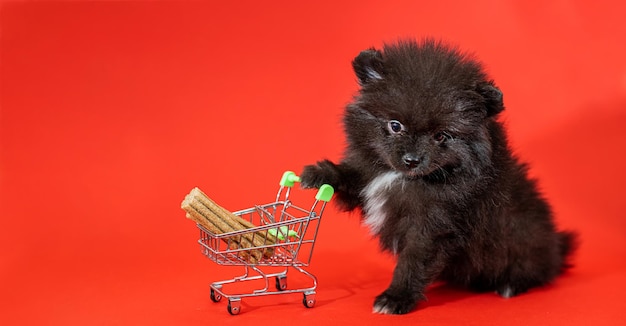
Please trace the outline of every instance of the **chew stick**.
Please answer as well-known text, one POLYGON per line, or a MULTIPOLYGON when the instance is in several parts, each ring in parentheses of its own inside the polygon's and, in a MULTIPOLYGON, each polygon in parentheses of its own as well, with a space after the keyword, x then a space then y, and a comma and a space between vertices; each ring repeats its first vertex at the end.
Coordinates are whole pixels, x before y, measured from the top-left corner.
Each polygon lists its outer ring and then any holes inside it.
MULTIPOLYGON (((229 223, 222 218, 220 218, 194 198, 190 203, 190 206, 212 222, 220 229, 225 233, 233 232, 243 230, 243 228, 235 229, 233 223, 229 223)), ((252 240, 252 236, 244 233, 244 234, 237 236, 230 237, 235 241, 240 244, 241 248, 249 248, 254 247, 259 245, 254 244, 252 240)), ((250 254, 258 260, 262 258, 262 252, 258 250, 251 250, 250 254)))
MULTIPOLYGON (((254 224, 234 214, 220 206, 213 201, 197 187, 190 192, 189 196, 193 197, 193 199, 197 200, 227 224, 235 230, 240 230, 257 227, 254 224)), ((254 244, 254 246, 259 247, 276 243, 276 238, 265 232, 257 231, 256 236, 252 234, 248 234, 248 240, 254 244)), ((265 251, 270 251, 270 256, 272 253, 270 249, 269 249, 265 251)))
MULTIPOLYGON (((218 229, 211 223, 207 220, 201 216, 196 213, 198 212, 193 212, 195 213, 187 213, 186 216, 189 219, 203 226, 204 228, 213 233, 219 232, 219 229, 218 229)), ((230 239, 223 238, 222 241, 224 241, 227 245, 229 249, 234 250, 238 248, 240 246, 234 241, 227 241, 230 239)))
MULTIPOLYGON (((217 204, 196 187, 186 196, 181 205, 181 208, 188 212, 188 216, 213 233, 218 234, 241 231, 248 229, 255 228, 254 224, 230 212, 217 204)), ((267 231, 248 232, 235 236, 228 237, 228 241, 224 238, 223 240, 228 242, 230 249, 239 249, 252 248, 249 252, 249 261, 255 263, 263 257, 269 257, 274 253, 274 248, 253 249, 277 243, 277 239, 267 231)), ((241 251, 243 257, 246 251, 241 251)))
MULTIPOLYGON (((223 222, 216 218, 205 215, 206 211, 194 206, 190 197, 186 197, 181 206, 187 213, 187 217, 195 221, 209 231, 216 234, 220 234, 233 231, 229 229, 223 222)), ((240 237, 232 236, 234 237, 222 238, 223 241, 227 243, 229 249, 233 250, 247 248, 245 247, 250 247, 250 243, 240 237)), ((248 260, 253 263, 256 263, 263 256, 259 251, 249 253, 245 250, 238 253, 244 259, 248 260)))
MULTIPOLYGON (((267 242, 266 244, 273 244, 277 242, 277 238, 271 234, 267 232, 267 229, 264 233, 264 231, 257 231, 256 234, 263 238, 266 238, 267 242)), ((247 220, 239 217, 236 221, 241 224, 244 228, 253 228, 257 226, 247 220)))
MULTIPOLYGON (((186 217, 190 219, 203 226, 207 230, 215 234, 224 233, 219 228, 208 219, 195 209, 186 202, 182 202, 184 203, 180 206, 187 211, 186 217)), ((243 246, 233 237, 229 238, 222 238, 223 241, 227 243, 228 249, 235 250, 243 246)), ((260 257, 251 256, 246 252, 242 250, 241 255, 244 259, 250 259, 251 262, 256 263, 260 257)), ((257 253, 256 256, 260 256, 257 253)))
POLYGON ((208 220, 196 212, 192 210, 189 211, 188 210, 186 216, 189 220, 190 219, 199 224, 207 230, 213 233, 217 234, 221 232, 219 229, 208 220))

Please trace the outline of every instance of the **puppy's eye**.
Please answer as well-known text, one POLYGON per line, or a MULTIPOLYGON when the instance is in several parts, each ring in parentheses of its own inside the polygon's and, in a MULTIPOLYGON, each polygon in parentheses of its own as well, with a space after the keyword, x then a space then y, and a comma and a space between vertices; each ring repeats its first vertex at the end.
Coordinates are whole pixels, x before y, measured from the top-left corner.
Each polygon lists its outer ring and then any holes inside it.
POLYGON ((395 120, 390 120, 388 123, 388 129, 393 133, 398 133, 402 132, 405 128, 404 127, 399 121, 395 120))
POLYGON ((452 137, 448 132, 444 131, 439 131, 433 135, 433 138, 436 142, 441 143, 452 138, 452 137))

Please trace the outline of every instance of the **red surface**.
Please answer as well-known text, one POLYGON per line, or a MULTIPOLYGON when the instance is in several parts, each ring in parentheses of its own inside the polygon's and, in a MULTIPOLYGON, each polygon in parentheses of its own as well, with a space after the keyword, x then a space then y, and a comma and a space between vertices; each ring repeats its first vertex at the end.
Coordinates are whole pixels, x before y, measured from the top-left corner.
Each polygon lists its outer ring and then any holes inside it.
POLYGON ((372 324, 395 323, 493 325, 626 325, 623 294, 626 290, 625 146, 626 100, 626 11, 623 1, 541 1, 401 2, 333 1, 309 6, 297 1, 267 4, 263 1, 206 3, 198 2, 11 2, 0 6, 0 325, 169 325, 372 324), (370 313, 374 296, 388 286, 394 259, 377 252, 377 245, 359 225, 357 216, 341 213, 331 207, 324 216, 310 270, 320 279, 316 307, 305 310, 298 295, 245 299, 239 317, 228 316, 225 302, 209 302, 208 283, 240 273, 237 267, 219 267, 200 254, 196 243, 197 231, 178 206, 186 193, 197 185, 224 206, 233 210, 272 200, 282 170, 295 169, 324 157, 339 159, 343 145, 340 115, 357 86, 349 63, 359 50, 401 37, 441 36, 477 53, 504 92, 511 141, 520 156, 533 165, 532 172, 553 204, 560 226, 580 231, 583 243, 575 259, 576 267, 552 285, 506 301, 493 294, 475 294, 442 286, 432 288, 420 309, 405 316, 378 316, 370 313))

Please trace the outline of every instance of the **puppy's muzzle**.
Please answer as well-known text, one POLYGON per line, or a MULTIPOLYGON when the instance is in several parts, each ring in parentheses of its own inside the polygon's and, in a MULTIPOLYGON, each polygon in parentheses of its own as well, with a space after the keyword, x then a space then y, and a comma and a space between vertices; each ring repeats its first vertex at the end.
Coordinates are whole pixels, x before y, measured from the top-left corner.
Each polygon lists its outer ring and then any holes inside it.
POLYGON ((423 161, 423 157, 414 153, 408 153, 404 155, 403 154, 402 160, 406 168, 411 169, 413 169, 420 165, 423 161))

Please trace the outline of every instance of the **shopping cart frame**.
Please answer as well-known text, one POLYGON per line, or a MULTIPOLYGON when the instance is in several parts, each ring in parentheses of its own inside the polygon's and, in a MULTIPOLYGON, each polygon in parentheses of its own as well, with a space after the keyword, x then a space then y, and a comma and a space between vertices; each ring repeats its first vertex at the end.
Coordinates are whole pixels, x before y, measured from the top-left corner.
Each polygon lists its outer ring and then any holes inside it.
POLYGON ((326 205, 332 198, 335 190, 329 185, 322 185, 318 190, 311 208, 305 209, 292 203, 290 199, 291 188, 301 180, 295 173, 288 171, 283 174, 275 201, 232 213, 249 221, 256 226, 245 230, 216 234, 197 224, 200 234, 198 242, 204 255, 219 265, 228 265, 243 266, 244 274, 232 278, 213 282, 210 286, 210 297, 213 302, 218 302, 227 297, 228 303, 227 310, 232 315, 237 315, 241 311, 241 298, 271 295, 303 293, 303 306, 311 308, 315 305, 316 299, 317 278, 305 269, 310 263, 317 236, 320 221, 326 205), (309 286, 287 289, 287 274, 291 268, 309 279, 309 286), (261 280, 262 287, 249 291, 225 291, 225 285, 247 282, 261 280), (261 246, 245 247, 240 246, 242 237, 257 237, 266 241, 261 246), (270 289, 270 281, 273 277, 275 281, 275 290, 270 289), (268 242, 268 234, 272 235, 278 241, 268 242), (278 272, 268 272, 263 269, 283 269, 278 272), (257 275, 251 275, 251 271, 255 271, 257 275))

